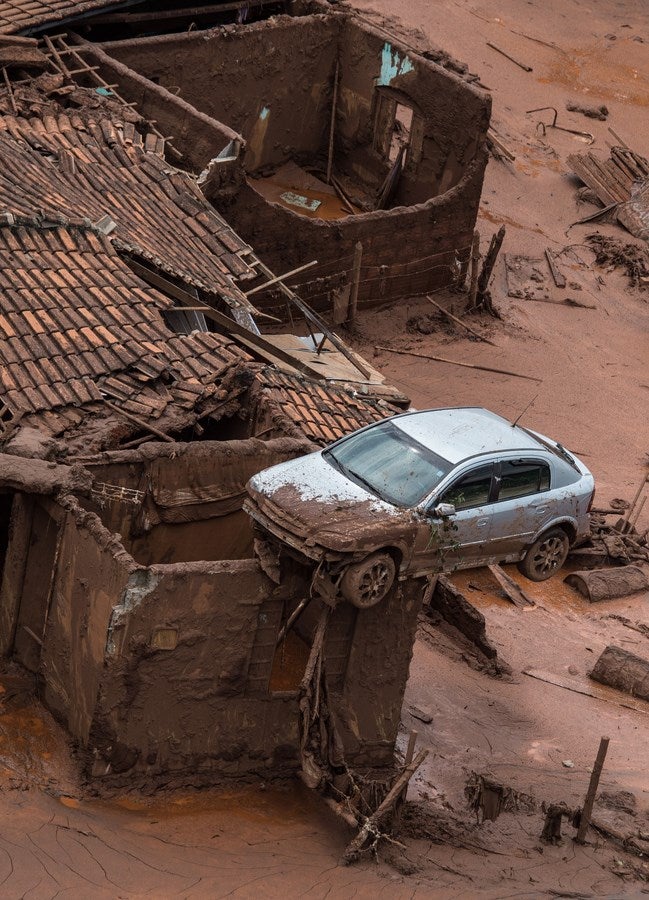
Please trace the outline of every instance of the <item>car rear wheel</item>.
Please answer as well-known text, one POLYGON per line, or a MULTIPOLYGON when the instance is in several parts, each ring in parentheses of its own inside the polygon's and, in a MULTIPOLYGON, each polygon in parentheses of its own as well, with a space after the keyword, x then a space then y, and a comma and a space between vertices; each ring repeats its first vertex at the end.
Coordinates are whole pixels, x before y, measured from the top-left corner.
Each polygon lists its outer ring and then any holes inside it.
POLYGON ((369 608, 380 602, 388 593, 392 587, 396 573, 396 568, 394 560, 388 553, 378 552, 370 555, 360 562, 352 564, 345 570, 340 583, 340 588, 344 597, 355 606, 361 609, 369 608))
POLYGON ((553 576, 563 565, 568 554, 570 544, 568 536, 564 530, 558 527, 550 529, 539 537, 530 548, 518 566, 519 570, 529 579, 533 581, 543 581, 553 576))

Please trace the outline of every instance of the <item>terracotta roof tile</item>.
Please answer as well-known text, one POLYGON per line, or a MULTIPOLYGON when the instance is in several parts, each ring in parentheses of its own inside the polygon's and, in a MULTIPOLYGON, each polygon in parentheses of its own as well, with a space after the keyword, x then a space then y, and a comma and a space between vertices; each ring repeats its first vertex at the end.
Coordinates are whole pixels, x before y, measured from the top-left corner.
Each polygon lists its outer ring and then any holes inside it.
MULTIPOLYGON (((163 271, 214 294, 235 305, 250 306, 235 280, 255 277, 254 269, 237 255, 248 247, 204 198, 188 174, 177 171, 156 151, 149 151, 125 142, 125 124, 105 118, 99 124, 53 116, 26 118, 0 115, 0 156, 4 161, 0 174, 0 209, 19 217, 42 215, 55 221, 62 216, 71 221, 97 221, 107 214, 117 225, 110 235, 89 234, 88 243, 98 253, 107 252, 111 244, 134 256, 152 262, 163 271), (76 155, 75 172, 67 171, 64 162, 66 152, 76 155), (80 154, 78 142, 82 140, 87 150, 80 154), (110 144, 121 151, 117 155, 110 144)), ((29 274, 20 278, 31 287, 42 287, 51 282, 59 286, 61 279, 74 286, 66 266, 56 263, 61 254, 75 253, 74 243, 66 232, 50 237, 47 250, 53 254, 48 269, 57 274, 39 273, 39 280, 29 274)), ((29 230, 19 226, 9 239, 17 255, 16 268, 30 270, 29 249, 32 245, 29 230)))
MULTIPOLYGON (((249 357, 228 339, 216 334, 179 336, 168 330, 161 312, 173 302, 137 278, 102 235, 76 226, 43 226, 39 221, 14 227, 0 224, 0 284, 13 283, 16 287, 0 292, 0 365, 0 396, 14 415, 32 416, 54 410, 64 416, 66 407, 82 408, 102 401, 102 392, 118 403, 144 417, 160 417, 171 402, 187 411, 218 391, 214 382, 249 357), (46 271, 51 271, 53 245, 69 247, 69 252, 58 251, 66 276, 65 287, 29 288, 46 271), (15 267, 17 240, 24 247, 29 246, 29 269, 15 267), (162 375, 171 382, 154 391, 162 375)), ((49 427, 57 420, 47 416, 49 427)))
POLYGON ((321 445, 327 444, 357 429, 401 411, 387 402, 363 396, 351 390, 313 381, 303 377, 278 371, 267 367, 257 372, 252 390, 261 410, 266 409, 280 430, 291 435, 306 437, 321 445))

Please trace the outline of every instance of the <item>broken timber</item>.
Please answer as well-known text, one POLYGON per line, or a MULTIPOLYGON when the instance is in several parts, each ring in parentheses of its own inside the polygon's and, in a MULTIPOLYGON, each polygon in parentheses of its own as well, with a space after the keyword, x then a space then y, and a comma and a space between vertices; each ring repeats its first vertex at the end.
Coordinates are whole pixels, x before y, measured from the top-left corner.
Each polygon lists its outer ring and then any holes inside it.
POLYGON ((473 329, 459 318, 443 307, 428 295, 426 295, 426 299, 448 318, 465 329, 470 333, 480 340, 493 346, 497 346, 494 342, 473 329))
POLYGON ((389 792, 372 815, 367 818, 355 838, 350 843, 343 854, 343 862, 348 865, 358 859, 368 838, 374 838, 374 846, 381 836, 378 827, 385 819, 401 796, 411 777, 424 761, 428 755, 429 750, 423 749, 411 763, 404 768, 393 784, 389 792))
MULTIPOLYGON (((256 334, 242 326, 228 316, 211 307, 203 311, 203 315, 213 321, 223 331, 234 336, 236 341, 240 343, 272 364, 276 364, 278 360, 286 364, 291 368, 318 380, 326 378, 323 373, 268 341, 261 335, 256 334)), ((148 283, 187 306, 196 305, 196 298, 186 291, 134 260, 130 260, 129 264, 138 275, 148 283)))
POLYGON ((554 255, 550 249, 546 247, 545 254, 555 285, 559 288, 566 288, 566 279, 559 269, 556 262, 554 255))
POLYGON ((511 577, 498 565, 488 565, 488 569, 500 585, 508 599, 520 608, 531 607, 535 607, 535 603, 511 577))
POLYGON ((414 351, 393 349, 385 346, 377 345, 376 349, 383 351, 402 355, 406 355, 433 361, 436 361, 463 367, 500 374, 541 382, 543 380, 536 377, 497 368, 463 362, 439 356, 425 354, 414 351))
MULTIPOLYGON (((326 337, 335 348, 362 374, 364 378, 370 380, 370 373, 365 367, 361 365, 350 350, 338 336, 327 327, 324 323, 298 295, 279 280, 278 287, 291 303, 299 309, 306 321, 312 336, 311 325, 315 325, 326 337)), ((258 259, 258 267, 269 280, 274 277, 272 271, 262 262, 258 259)))

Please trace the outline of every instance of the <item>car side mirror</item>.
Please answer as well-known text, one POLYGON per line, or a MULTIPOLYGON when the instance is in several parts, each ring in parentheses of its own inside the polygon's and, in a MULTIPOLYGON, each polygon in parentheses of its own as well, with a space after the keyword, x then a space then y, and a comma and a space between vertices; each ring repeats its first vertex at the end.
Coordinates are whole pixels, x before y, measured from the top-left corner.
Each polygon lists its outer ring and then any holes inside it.
POLYGON ((454 504, 448 503, 439 503, 434 509, 435 515, 441 518, 448 518, 456 513, 456 509, 454 504))

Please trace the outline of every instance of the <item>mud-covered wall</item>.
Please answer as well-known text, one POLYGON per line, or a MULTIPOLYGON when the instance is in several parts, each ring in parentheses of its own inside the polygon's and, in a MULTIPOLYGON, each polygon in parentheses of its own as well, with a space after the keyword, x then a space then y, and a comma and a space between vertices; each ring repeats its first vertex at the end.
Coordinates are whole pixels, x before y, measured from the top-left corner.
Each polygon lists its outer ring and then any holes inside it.
POLYGON ((107 54, 171 91, 196 108, 240 133, 247 142, 246 169, 253 171, 263 166, 280 164, 297 154, 309 158, 322 151, 325 144, 329 120, 331 85, 336 56, 337 22, 326 15, 302 18, 278 17, 270 27, 266 22, 214 31, 107 43, 102 46, 107 54))
MULTIPOLYGON (((336 66, 339 62, 339 86, 334 137, 334 171, 344 172, 371 193, 378 189, 389 168, 389 148, 394 119, 392 104, 400 103, 414 110, 409 149, 392 208, 328 221, 306 217, 265 199, 239 177, 213 174, 202 184, 206 196, 274 271, 286 271, 316 258, 321 266, 295 281, 302 295, 321 311, 331 311, 334 290, 347 290, 356 243, 364 246, 359 305, 376 305, 391 299, 431 291, 452 282, 457 273, 456 260, 468 261, 487 158, 485 138, 490 116, 490 96, 347 13, 325 15, 283 16, 249 26, 230 26, 219 31, 105 43, 103 51, 141 74, 134 80, 124 76, 128 98, 144 76, 176 93, 186 102, 244 135, 247 142, 245 169, 250 172, 292 159, 302 163, 326 160, 336 66)), ((259 294, 256 305, 285 314, 285 305, 259 294)))
POLYGON ((342 691, 333 695, 332 705, 345 747, 346 758, 356 766, 375 766, 388 765, 392 762, 404 695, 414 644, 418 615, 421 610, 426 580, 409 580, 399 583, 383 601, 374 607, 359 611, 342 691))
POLYGON ((170 445, 150 443, 140 450, 108 452, 90 466, 95 482, 95 492, 85 506, 99 515, 107 528, 121 535, 123 544, 140 565, 207 560, 244 559, 252 556, 252 528, 250 520, 241 510, 246 484, 250 477, 265 468, 310 451, 312 447, 305 441, 286 438, 264 441, 255 438, 249 440, 204 442, 170 445), (113 490, 114 499, 101 493, 115 488, 127 488, 122 495, 113 490))
POLYGON ((410 128, 410 144, 393 206, 422 203, 454 187, 461 179, 475 158, 489 124, 490 104, 486 94, 472 88, 463 80, 387 37, 385 33, 349 17, 339 33, 340 80, 336 122, 336 158, 350 174, 369 184, 376 183, 376 171, 383 172, 387 155, 381 146, 386 132, 385 148, 389 146, 389 137, 393 130, 394 115, 382 107, 385 101, 398 103, 413 111, 413 119, 410 128))
POLYGON ((120 95, 137 105, 137 112, 147 120, 155 122, 157 130, 165 136, 173 137, 173 146, 181 153, 180 158, 167 150, 169 158, 177 166, 199 173, 205 169, 211 161, 221 154, 223 158, 219 161, 220 177, 216 182, 220 189, 239 181, 245 152, 245 143, 240 135, 226 124, 228 120, 215 121, 201 104, 191 105, 182 91, 177 92, 178 85, 172 78, 158 84, 138 73, 138 64, 128 67, 104 52, 100 46, 83 44, 84 59, 90 64, 98 66, 99 73, 108 83, 119 84, 120 95))
MULTIPOLYGON (((459 183, 444 194, 419 205, 361 214, 334 221, 307 219, 282 206, 270 204, 245 183, 232 201, 216 203, 223 215, 241 235, 254 246, 258 256, 276 271, 286 271, 309 260, 316 260, 322 264, 316 271, 318 278, 308 271, 291 279, 291 286, 321 312, 332 312, 331 292, 349 283, 355 246, 360 241, 363 250, 359 300, 359 306, 377 305, 389 300, 428 292, 450 283, 456 276, 456 255, 464 263, 468 260, 479 205, 486 162, 486 149, 482 147, 459 183)), ((255 299, 256 307, 285 316, 285 303, 260 292, 255 299)))
MULTIPOLYGON (((94 514, 83 511, 72 497, 57 501, 39 500, 50 520, 58 522, 57 549, 53 567, 42 574, 52 586, 43 615, 46 620, 39 669, 42 699, 54 714, 66 723, 73 736, 84 743, 88 737, 104 663, 107 630, 113 606, 122 595, 131 571, 135 568, 133 561, 94 514)), ((23 594, 22 604, 30 599, 23 594)))
POLYGON ((283 603, 278 590, 263 574, 255 560, 236 562, 202 563, 152 567, 135 573, 109 625, 106 665, 88 749, 98 760, 94 774, 182 772, 197 776, 203 774, 238 775, 269 770, 277 775, 294 771, 298 764, 298 709, 296 696, 259 690, 261 668, 270 677, 277 628, 266 629, 269 622, 277 623, 283 603))

